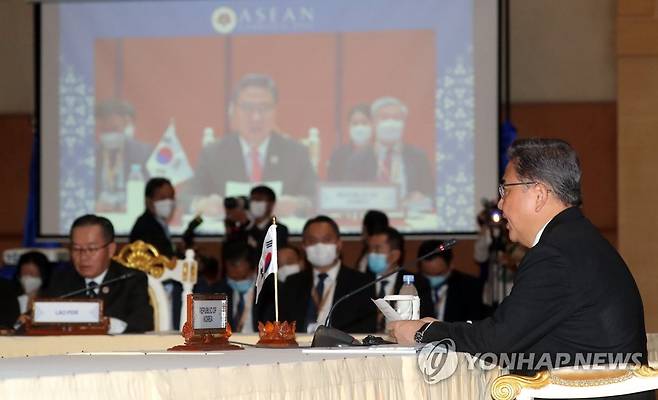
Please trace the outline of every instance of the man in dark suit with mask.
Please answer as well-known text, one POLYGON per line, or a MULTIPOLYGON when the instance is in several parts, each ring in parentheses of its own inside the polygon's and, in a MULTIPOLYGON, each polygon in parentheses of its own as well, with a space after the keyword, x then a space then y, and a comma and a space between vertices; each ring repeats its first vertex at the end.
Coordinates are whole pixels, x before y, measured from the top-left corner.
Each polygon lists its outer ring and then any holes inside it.
MULTIPOLYGON (((340 259, 341 242, 339 229, 335 221, 328 217, 320 215, 307 221, 303 229, 302 243, 305 249, 308 262, 312 267, 288 277, 283 290, 280 291, 282 298, 281 305, 282 320, 297 321, 297 332, 314 332, 316 327, 323 324, 331 307, 344 295, 368 283, 369 279, 366 275, 343 265, 340 259)), ((374 288, 370 287, 342 303, 335 310, 332 315, 332 327, 348 332, 357 333, 374 332, 376 327, 376 316, 375 307, 370 298, 375 297, 374 288)))
MULTIPOLYGON (((400 343, 429 342, 450 338, 458 352, 521 355, 508 368, 520 373, 532 373, 538 370, 587 363, 613 364, 619 358, 630 364, 647 363, 647 348, 642 299, 632 275, 619 254, 580 211, 581 197, 580 187, 581 173, 578 158, 573 148, 565 142, 557 139, 522 139, 514 142, 509 151, 509 162, 499 188, 500 198, 498 205, 506 220, 510 239, 529 248, 517 271, 512 291, 498 307, 492 317, 471 323, 445 323, 432 320, 393 322, 393 334, 400 343), (550 366, 539 361, 548 357, 550 366)), ((652 391, 617 397, 627 399, 655 399, 652 391)))
POLYGON ((117 249, 114 237, 114 229, 110 221, 105 218, 94 215, 84 215, 73 222, 70 233, 72 259, 74 268, 62 271, 53 275, 49 287, 46 291, 47 297, 58 297, 80 289, 87 288, 88 290, 77 297, 99 298, 103 300, 104 315, 110 317, 110 333, 138 333, 154 330, 153 310, 149 302, 146 274, 140 271, 124 267, 111 260, 117 249), (99 288, 102 283, 126 274, 133 274, 129 277, 99 288))

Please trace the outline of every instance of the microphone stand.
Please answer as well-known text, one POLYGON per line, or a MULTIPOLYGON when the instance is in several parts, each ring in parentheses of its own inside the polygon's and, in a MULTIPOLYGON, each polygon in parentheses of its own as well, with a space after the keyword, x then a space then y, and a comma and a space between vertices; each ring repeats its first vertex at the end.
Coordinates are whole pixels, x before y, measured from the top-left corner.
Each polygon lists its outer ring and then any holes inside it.
MULTIPOLYGON (((356 345, 360 344, 357 340, 350 335, 337 329, 331 327, 331 317, 337 305, 356 294, 397 273, 403 270, 405 266, 401 265, 393 270, 362 286, 343 296, 333 304, 328 313, 324 325, 318 326, 314 335, 311 347, 332 347, 338 345, 356 345)), ((433 250, 413 261, 414 264, 451 248, 458 242, 454 239, 450 239, 433 250)))

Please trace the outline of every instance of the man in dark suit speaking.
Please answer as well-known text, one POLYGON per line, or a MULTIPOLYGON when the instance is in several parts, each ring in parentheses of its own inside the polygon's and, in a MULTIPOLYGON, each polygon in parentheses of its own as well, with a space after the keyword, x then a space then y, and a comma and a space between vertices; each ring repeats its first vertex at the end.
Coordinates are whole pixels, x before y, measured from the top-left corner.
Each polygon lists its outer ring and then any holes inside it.
POLYGON ((102 298, 104 315, 110 317, 110 333, 138 333, 153 330, 153 310, 149 302, 146 275, 140 271, 124 267, 111 260, 116 251, 117 246, 114 240, 114 228, 108 219, 94 215, 84 215, 73 222, 70 233, 71 253, 74 269, 65 270, 55 274, 45 294, 49 297, 58 297, 85 287, 89 289, 79 297, 102 298), (132 277, 98 288, 97 286, 112 279, 117 278, 127 273, 132 273, 132 277))
MULTIPOLYGON (((582 364, 612 364, 617 360, 632 364, 648 362, 642 300, 634 279, 621 257, 581 212, 580 165, 574 149, 564 141, 553 139, 526 139, 515 141, 509 151, 509 162, 499 188, 501 198, 498 205, 507 221, 510 240, 530 248, 519 266, 511 293, 499 306, 492 317, 471 323, 444 323, 433 320, 394 322, 392 335, 401 343, 430 342, 449 338, 453 340, 457 351, 473 353, 522 354, 523 364, 511 362, 510 370, 529 373, 540 369, 582 364)), ((653 392, 632 395, 624 398, 653 398, 653 392)))
MULTIPOLYGON (((288 214, 308 208, 310 201, 315 195, 316 175, 309 158, 308 149, 296 141, 277 131, 276 109, 278 97, 277 85, 269 76, 258 74, 247 74, 237 83, 229 107, 229 115, 232 126, 232 132, 227 134, 219 141, 205 147, 200 157, 190 192, 193 210, 207 215, 221 209, 221 198, 226 196, 227 183, 249 183, 253 185, 264 182, 282 194, 278 202, 278 213, 288 214)), ((246 191, 240 195, 248 195, 249 190, 246 191)))

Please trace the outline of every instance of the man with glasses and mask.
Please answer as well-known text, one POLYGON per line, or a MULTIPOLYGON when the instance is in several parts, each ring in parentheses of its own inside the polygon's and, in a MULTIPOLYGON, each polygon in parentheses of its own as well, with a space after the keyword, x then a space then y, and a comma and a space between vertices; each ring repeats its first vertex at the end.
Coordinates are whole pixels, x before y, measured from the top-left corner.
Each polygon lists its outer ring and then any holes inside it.
POLYGON ((153 310, 149 302, 146 276, 143 272, 122 266, 111 259, 117 249, 114 236, 114 227, 108 219, 94 215, 84 215, 74 221, 70 230, 71 256, 74 268, 61 271, 52 276, 50 285, 46 292, 47 297, 58 297, 86 287, 87 291, 76 297, 102 298, 104 315, 110 317, 110 333, 139 333, 154 330, 153 310), (103 283, 128 273, 133 274, 129 278, 115 282, 103 287, 97 287, 103 283))
MULTIPOLYGON (((619 358, 630 364, 647 363, 647 351, 643 304, 633 276, 618 253, 581 211, 581 170, 576 152, 568 143, 557 139, 519 139, 509 148, 509 160, 500 187, 501 197, 498 204, 506 220, 510 240, 530 248, 518 267, 512 291, 500 304, 492 317, 480 321, 444 323, 431 319, 416 321, 392 322, 392 334, 399 343, 411 344, 453 339, 457 352, 505 354, 527 361, 513 363, 507 367, 516 372, 529 374, 541 369, 568 366, 578 363, 612 363, 619 358)), ((655 399, 652 391, 620 397, 627 399, 655 399)))
MULTIPOLYGON (((368 279, 366 275, 343 265, 340 258, 342 244, 338 226, 334 220, 329 217, 321 215, 307 221, 303 229, 302 242, 310 268, 288 277, 283 288, 280 292, 282 296, 282 320, 297 321, 297 331, 313 333, 318 325, 323 325, 330 309, 335 302, 346 294, 368 283, 368 279)), ((332 314, 332 327, 348 332, 357 333, 374 332, 376 325, 376 316, 375 307, 369 298, 375 298, 374 288, 370 287, 340 304, 332 314)))
POLYGON ((229 107, 229 115, 232 131, 224 136, 221 140, 205 147, 200 157, 190 192, 192 199, 192 211, 210 215, 217 214, 222 208, 222 198, 227 196, 227 186, 233 185, 254 184, 264 182, 279 186, 281 195, 277 205, 279 214, 288 215, 306 212, 315 193, 316 175, 310 160, 307 148, 279 131, 277 124, 277 112, 278 90, 272 78, 261 74, 247 74, 237 82, 229 107))

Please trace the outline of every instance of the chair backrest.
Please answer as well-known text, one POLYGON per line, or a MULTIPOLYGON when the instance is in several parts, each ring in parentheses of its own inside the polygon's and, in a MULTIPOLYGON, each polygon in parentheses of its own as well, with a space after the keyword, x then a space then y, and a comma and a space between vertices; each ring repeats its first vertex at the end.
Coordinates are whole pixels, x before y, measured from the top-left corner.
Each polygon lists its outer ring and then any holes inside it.
POLYGON ((179 326, 183 327, 187 314, 185 309, 187 294, 192 293, 193 287, 197 280, 198 267, 194 257, 194 250, 187 250, 185 260, 170 259, 160 254, 154 246, 139 240, 124 246, 121 251, 112 259, 127 267, 141 270, 147 274, 148 280, 150 302, 154 310, 154 325, 156 331, 171 331, 174 325, 172 320, 171 303, 163 284, 164 281, 171 280, 180 282, 183 288, 182 297, 181 321, 179 326))
POLYGON ((535 398, 552 399, 577 398, 587 398, 623 395, 658 389, 658 370, 648 366, 609 366, 603 365, 591 367, 571 367, 542 371, 533 376, 522 376, 513 374, 500 376, 494 380, 491 390, 492 397, 496 400, 530 400, 535 398))

